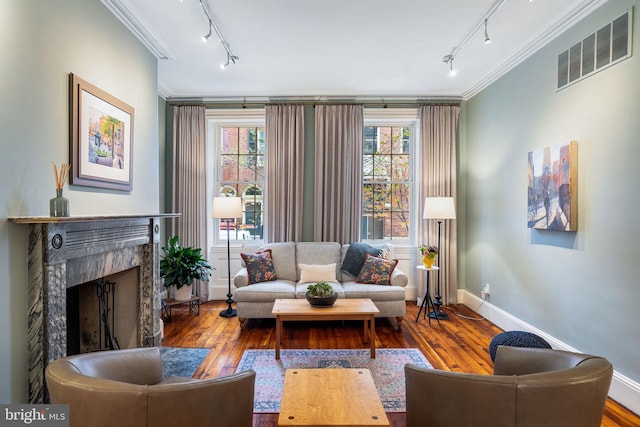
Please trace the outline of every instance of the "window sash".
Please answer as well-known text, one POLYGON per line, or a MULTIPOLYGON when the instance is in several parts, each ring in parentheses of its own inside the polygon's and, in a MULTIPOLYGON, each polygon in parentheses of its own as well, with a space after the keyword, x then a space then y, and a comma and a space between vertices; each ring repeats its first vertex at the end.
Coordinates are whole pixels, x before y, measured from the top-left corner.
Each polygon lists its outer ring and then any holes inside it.
POLYGON ((378 117, 371 113, 365 120, 363 166, 363 173, 361 189, 363 193, 362 222, 362 241, 393 241, 397 243, 410 243, 414 240, 412 235, 416 228, 414 209, 413 181, 415 144, 418 126, 415 112, 408 117, 397 117, 389 118, 382 114, 378 117), (391 128, 391 133, 386 141, 381 140, 379 128, 391 128), (397 130, 407 128, 409 135, 396 135, 397 130), (371 127, 378 129, 373 133, 371 127), (402 199, 406 200, 403 207, 402 199))
MULTIPOLYGON (((243 203, 243 216, 239 221, 235 220, 230 222, 231 233, 229 237, 231 241, 245 241, 249 239, 258 242, 263 240, 252 238, 257 234, 263 236, 262 224, 264 220, 265 200, 264 194, 265 182, 265 123, 264 108, 243 110, 231 109, 207 110, 208 126, 208 155, 207 191, 209 212, 211 212, 213 197, 227 193, 241 196, 243 203), (261 129, 262 134, 261 138, 256 135, 257 139, 248 138, 244 141, 236 141, 235 147, 228 146, 222 149, 223 133, 224 128, 248 128, 261 129), (223 171, 221 167, 223 160, 230 162, 230 168, 236 168, 236 172, 222 179, 223 171), (257 186, 261 191, 259 195, 251 189, 257 186), (252 177, 250 170, 257 166, 252 177), (243 174, 236 173, 243 170, 247 173, 243 174)), ((227 238, 226 221, 209 218, 208 237, 210 242, 216 243, 226 243, 227 238)))

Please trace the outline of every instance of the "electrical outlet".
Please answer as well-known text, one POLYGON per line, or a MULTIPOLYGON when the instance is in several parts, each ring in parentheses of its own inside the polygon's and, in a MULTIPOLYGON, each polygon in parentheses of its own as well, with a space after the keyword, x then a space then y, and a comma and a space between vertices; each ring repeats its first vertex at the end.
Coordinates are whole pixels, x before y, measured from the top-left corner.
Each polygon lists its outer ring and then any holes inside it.
POLYGON ((481 291, 481 296, 484 300, 485 299, 489 296, 490 296, 490 286, 487 282, 481 291))

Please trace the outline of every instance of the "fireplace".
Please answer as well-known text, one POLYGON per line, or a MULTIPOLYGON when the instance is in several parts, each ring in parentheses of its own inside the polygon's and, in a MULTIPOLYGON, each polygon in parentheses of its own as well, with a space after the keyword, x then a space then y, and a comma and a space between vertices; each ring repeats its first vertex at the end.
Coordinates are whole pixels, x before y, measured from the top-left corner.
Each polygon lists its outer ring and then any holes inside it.
POLYGON ((139 266, 93 281, 66 289, 67 355, 107 350, 128 349, 138 347, 138 324, 139 266))
POLYGON ((159 223, 162 218, 178 216, 174 214, 126 215, 58 218, 42 217, 26 217, 10 218, 12 222, 29 224, 28 284, 28 352, 29 362, 28 389, 30 403, 44 403, 48 401, 44 377, 44 371, 49 361, 66 356, 68 352, 67 299, 70 294, 75 299, 81 288, 118 276, 127 275, 126 281, 135 281, 134 290, 128 289, 129 296, 135 295, 133 322, 136 326, 133 337, 127 337, 128 347, 149 347, 160 345, 160 297, 161 287, 159 275, 159 223))

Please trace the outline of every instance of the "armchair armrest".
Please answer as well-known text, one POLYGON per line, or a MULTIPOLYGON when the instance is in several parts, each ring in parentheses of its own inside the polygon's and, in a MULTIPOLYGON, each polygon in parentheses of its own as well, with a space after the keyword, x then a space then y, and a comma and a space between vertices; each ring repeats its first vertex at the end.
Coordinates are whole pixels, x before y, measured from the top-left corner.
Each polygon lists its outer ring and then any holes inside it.
POLYGON ((408 427, 431 425, 476 425, 513 426, 516 418, 516 377, 460 373, 423 368, 408 363, 405 367, 406 403, 406 422, 408 427))
POLYGON ((176 425, 228 425, 250 427, 252 423, 254 398, 255 371, 249 370, 227 376, 195 381, 186 383, 156 385, 149 388, 149 396, 148 425, 153 426, 176 425), (176 399, 186 404, 181 412, 176 416, 176 399), (166 420, 172 420, 172 424, 168 424, 166 420))
POLYGON ((494 362, 494 375, 522 375, 543 373, 547 373, 553 371, 558 371, 577 366, 586 360, 594 358, 595 356, 558 350, 552 351, 548 351, 548 349, 504 346, 499 346, 496 352, 496 358, 494 362))

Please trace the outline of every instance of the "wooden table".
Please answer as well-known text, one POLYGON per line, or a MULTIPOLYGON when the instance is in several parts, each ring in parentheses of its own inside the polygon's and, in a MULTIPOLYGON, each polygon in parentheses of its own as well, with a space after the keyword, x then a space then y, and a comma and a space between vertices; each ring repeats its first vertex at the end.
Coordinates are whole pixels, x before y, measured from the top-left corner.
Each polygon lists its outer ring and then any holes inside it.
POLYGON ((275 356, 276 360, 280 359, 280 351, 282 332, 282 322, 287 321, 342 320, 364 320, 364 343, 370 342, 371 358, 375 358, 375 314, 380 312, 370 299, 342 299, 338 298, 333 306, 321 308, 311 306, 306 299, 276 299, 271 313, 276 316, 276 347, 275 356))
POLYGON ((286 369, 283 393, 278 421, 278 426, 390 426, 389 421, 385 413, 369 369, 359 369, 327 368, 325 369, 286 369))

